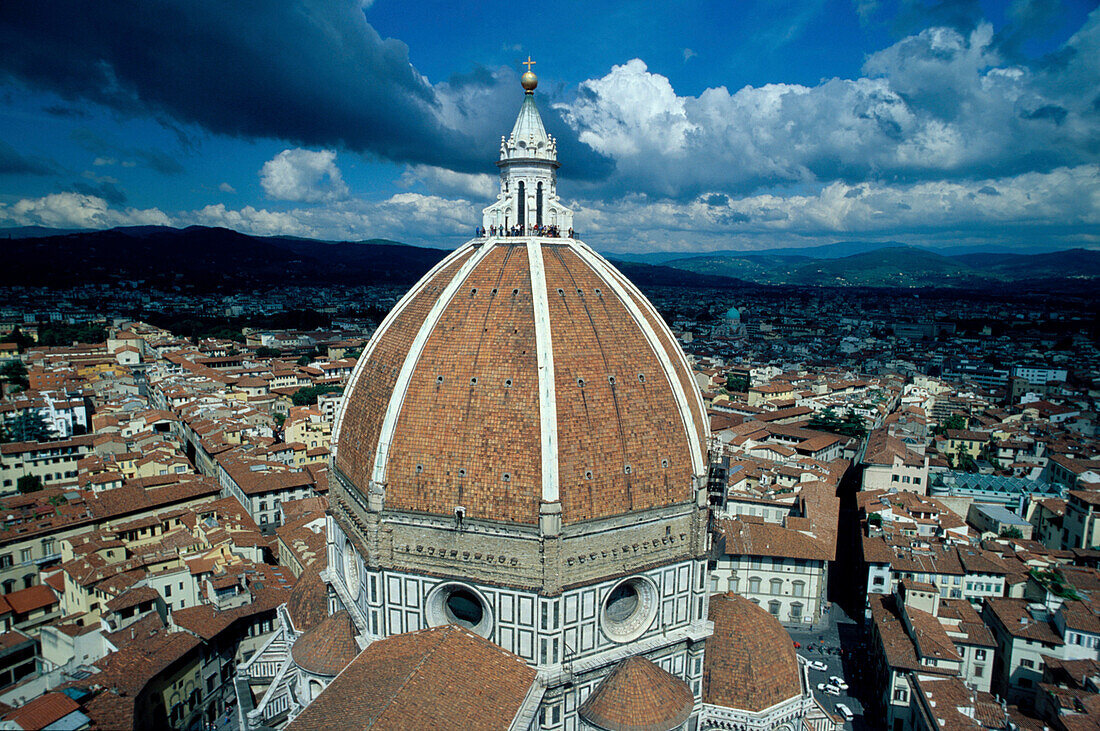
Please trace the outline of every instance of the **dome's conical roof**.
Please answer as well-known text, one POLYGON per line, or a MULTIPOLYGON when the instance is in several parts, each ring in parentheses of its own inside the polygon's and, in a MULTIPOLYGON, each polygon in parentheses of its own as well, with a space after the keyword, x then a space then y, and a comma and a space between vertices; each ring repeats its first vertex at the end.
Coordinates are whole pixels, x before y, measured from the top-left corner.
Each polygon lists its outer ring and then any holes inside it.
POLYGON ((675 677, 643 657, 635 656, 622 661, 592 692, 578 710, 579 716, 589 724, 608 731, 669 731, 682 725, 689 718, 694 706, 694 698, 690 687, 681 679, 675 677))
POLYGON ((295 663, 303 669, 314 674, 335 676, 342 670, 358 655, 360 651, 355 639, 356 632, 354 624, 346 610, 341 610, 322 621, 295 641, 291 649, 291 653, 295 663))

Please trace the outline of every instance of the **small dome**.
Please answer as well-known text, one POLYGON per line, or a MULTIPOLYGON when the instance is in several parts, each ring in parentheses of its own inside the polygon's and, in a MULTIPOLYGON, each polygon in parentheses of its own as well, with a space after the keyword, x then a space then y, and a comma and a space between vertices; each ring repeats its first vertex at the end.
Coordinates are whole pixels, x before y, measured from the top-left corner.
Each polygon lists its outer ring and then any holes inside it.
POLYGON ((714 622, 714 634, 706 640, 703 699, 705 703, 743 711, 758 712, 802 693, 801 672, 791 638, 779 622, 765 610, 749 600, 732 593, 711 597, 708 619, 714 622))
POLYGON ((521 77, 521 83, 524 89, 528 92, 533 92, 537 86, 538 80, 536 74, 530 71, 526 71, 521 77))
POLYGON ((287 603, 287 611, 293 623, 295 631, 299 633, 305 632, 317 625, 328 615, 328 608, 327 589, 320 576, 317 568, 309 568, 301 574, 291 593, 287 603))
POLYGON ((689 686, 681 679, 670 674, 642 656, 635 656, 622 661, 592 692, 578 710, 580 717, 589 724, 607 731, 668 731, 682 725, 690 716, 694 706, 694 696, 689 686))
POLYGON ((295 663, 304 670, 317 675, 335 676, 342 670, 358 655, 360 650, 355 639, 356 632, 354 624, 346 610, 342 610, 326 618, 299 638, 292 646, 291 653, 295 663))
POLYGON ((726 311, 725 318, 731 320, 741 320, 741 313, 736 307, 732 306, 726 311))

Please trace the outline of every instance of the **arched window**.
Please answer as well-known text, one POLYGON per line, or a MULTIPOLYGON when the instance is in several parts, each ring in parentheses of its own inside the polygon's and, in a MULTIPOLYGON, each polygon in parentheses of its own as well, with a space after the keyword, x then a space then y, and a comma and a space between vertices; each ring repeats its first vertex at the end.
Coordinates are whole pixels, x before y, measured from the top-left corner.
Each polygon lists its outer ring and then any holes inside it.
POLYGON ((770 582, 770 593, 777 595, 782 594, 782 580, 778 579, 771 579, 770 582))
POLYGON ((761 580, 759 577, 751 577, 749 580, 749 593, 760 593, 761 580))
POLYGON ((543 184, 540 180, 537 184, 536 211, 536 224, 541 226, 543 222, 543 184))
POLYGON ((804 596, 805 592, 805 582, 801 581, 794 581, 792 584, 792 594, 795 596, 804 596))
POLYGON ((790 620, 796 622, 801 621, 803 604, 795 602, 790 607, 789 614, 790 620))
MULTIPOLYGON (((518 182, 517 195, 517 225, 526 228, 525 205, 525 185, 523 181, 518 182)), ((524 231, 520 233, 527 233, 524 231)))
POLYGON ((781 604, 778 600, 773 600, 768 603, 768 612, 774 616, 778 617, 780 610, 781 604))

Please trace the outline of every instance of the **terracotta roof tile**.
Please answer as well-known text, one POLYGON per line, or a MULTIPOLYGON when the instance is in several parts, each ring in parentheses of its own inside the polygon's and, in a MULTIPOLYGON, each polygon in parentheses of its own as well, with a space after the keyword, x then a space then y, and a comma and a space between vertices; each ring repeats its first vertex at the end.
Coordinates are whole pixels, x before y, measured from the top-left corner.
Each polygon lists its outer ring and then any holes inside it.
POLYGON ((670 674, 643 657, 635 656, 622 661, 612 671, 592 692, 578 710, 580 717, 592 725, 610 731, 669 731, 682 725, 690 715, 694 706, 694 698, 690 687, 681 679, 670 674))
MULTIPOLYGON (((536 524, 542 495, 541 419, 538 349, 532 287, 532 267, 525 242, 492 244, 442 309, 412 367, 407 388, 395 394, 396 378, 427 315, 467 253, 422 282, 372 341, 361 370, 347 390, 335 463, 364 494, 375 461, 381 422, 392 398, 399 409, 385 458, 387 509, 452 516, 460 504, 469 518, 536 524)), ((705 454, 706 418, 682 353, 665 325, 617 273, 603 274, 570 245, 543 245, 542 254, 554 379, 559 490, 563 522, 568 523, 691 502, 694 453, 705 454), (687 401, 684 415, 662 362, 667 361, 687 401), (684 417, 693 421, 699 442, 689 440, 684 417)))
POLYGON ((706 640, 703 698, 704 702, 729 708, 755 712, 800 695, 802 691, 801 672, 791 638, 776 619, 763 609, 749 600, 732 593, 710 597, 709 617, 714 623, 714 634, 706 640))
POLYGON ((393 636, 374 642, 361 652, 311 704, 287 726, 287 731, 374 729, 380 731, 414 728, 459 728, 465 731, 484 731, 509 728, 537 675, 523 660, 494 644, 455 625, 441 627, 393 636))
POLYGON ((319 574, 319 568, 316 566, 305 569, 292 590, 287 603, 287 610, 297 632, 305 632, 316 626, 328 616, 328 608, 327 589, 319 574))
POLYGON ((354 624, 346 610, 342 610, 329 616, 296 640, 292 647, 292 655, 298 666, 314 674, 335 676, 359 654, 360 649, 355 639, 356 631, 354 624))
POLYGON ((4 717, 4 721, 14 723, 26 731, 38 731, 58 721, 67 715, 80 709, 79 705, 73 700, 63 693, 51 692, 36 698, 10 712, 4 717))

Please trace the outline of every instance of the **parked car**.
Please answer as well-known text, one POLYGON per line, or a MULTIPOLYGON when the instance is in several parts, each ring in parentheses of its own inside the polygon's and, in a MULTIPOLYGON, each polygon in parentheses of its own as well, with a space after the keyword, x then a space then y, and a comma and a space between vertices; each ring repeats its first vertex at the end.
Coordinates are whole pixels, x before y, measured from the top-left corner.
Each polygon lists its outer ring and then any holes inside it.
POLYGON ((843 679, 834 675, 829 677, 830 682, 841 690, 848 690, 849 686, 843 679))
POLYGON ((828 666, 823 662, 814 660, 816 661, 808 661, 807 664, 811 669, 816 670, 822 672, 828 672, 828 666))
POLYGON ((816 686, 818 690, 830 695, 839 696, 841 690, 834 685, 825 683, 820 683, 816 686))
POLYGON ((845 703, 837 703, 835 707, 836 712, 840 715, 847 721, 853 721, 854 715, 850 708, 845 703))

